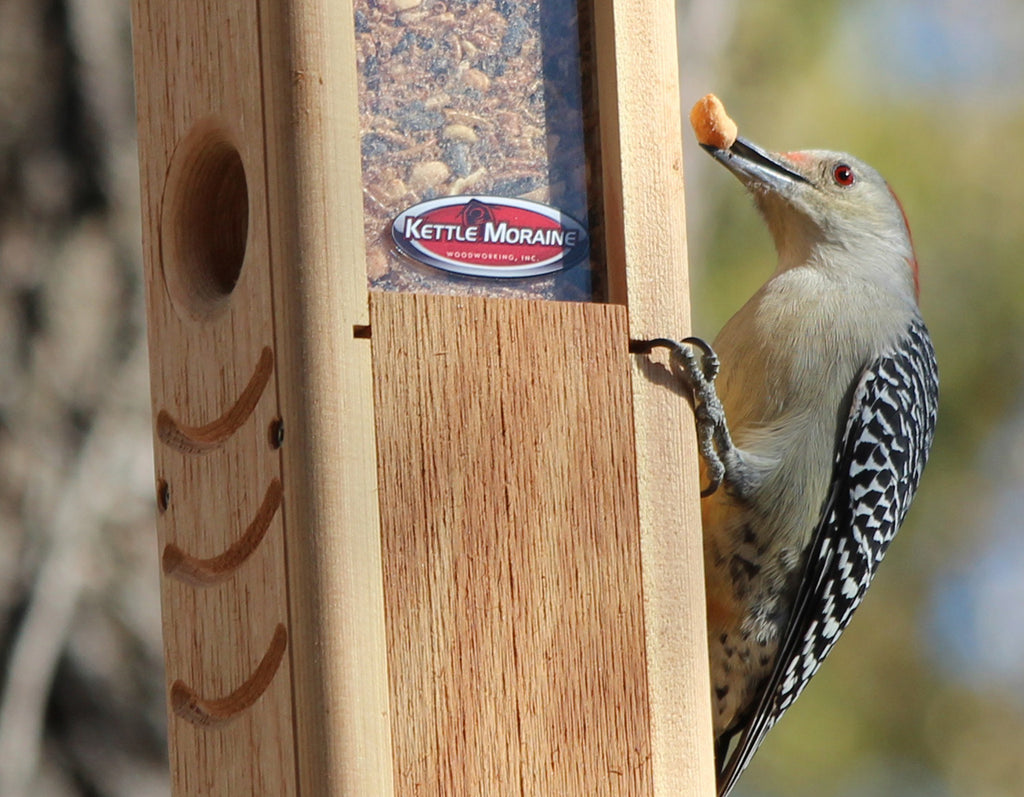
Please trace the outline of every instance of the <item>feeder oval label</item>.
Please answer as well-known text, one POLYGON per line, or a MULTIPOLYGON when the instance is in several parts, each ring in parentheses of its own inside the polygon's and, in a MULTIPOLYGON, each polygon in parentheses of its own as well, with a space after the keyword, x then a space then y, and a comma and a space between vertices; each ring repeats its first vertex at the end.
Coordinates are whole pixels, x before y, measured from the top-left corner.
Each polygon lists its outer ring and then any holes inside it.
POLYGON ((577 264, 588 255, 589 245, 586 229, 577 220, 550 206, 522 199, 488 196, 454 196, 423 201, 405 210, 392 222, 392 237, 401 251, 419 262, 454 273, 483 277, 512 278, 530 277, 567 269, 577 264))

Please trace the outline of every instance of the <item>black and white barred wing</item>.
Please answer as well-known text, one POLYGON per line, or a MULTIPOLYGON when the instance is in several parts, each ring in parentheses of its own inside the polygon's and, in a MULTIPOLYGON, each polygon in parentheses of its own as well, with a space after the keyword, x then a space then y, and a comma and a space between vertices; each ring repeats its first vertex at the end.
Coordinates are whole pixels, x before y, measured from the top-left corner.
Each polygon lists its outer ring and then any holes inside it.
POLYGON ((934 351, 923 323, 917 322, 892 350, 867 366, 854 393, 847 429, 838 449, 830 494, 809 548, 805 574, 774 669, 767 680, 759 705, 720 774, 719 795, 727 794, 769 730, 803 690, 837 640, 863 598, 877 568, 905 516, 918 485, 932 442, 937 415, 938 377, 934 351))

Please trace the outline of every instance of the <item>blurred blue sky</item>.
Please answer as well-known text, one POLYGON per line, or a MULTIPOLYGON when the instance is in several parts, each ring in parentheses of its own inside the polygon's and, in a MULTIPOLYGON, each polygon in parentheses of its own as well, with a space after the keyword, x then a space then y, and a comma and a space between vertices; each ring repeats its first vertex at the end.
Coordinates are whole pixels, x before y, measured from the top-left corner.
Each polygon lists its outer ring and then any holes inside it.
POLYGON ((1015 413, 1003 421, 981 454, 978 468, 985 482, 992 485, 994 498, 990 515, 981 519, 975 531, 978 546, 959 568, 949 571, 936 581, 931 601, 928 628, 935 662, 938 667, 967 686, 983 684, 1006 696, 1024 710, 1024 532, 1024 399, 1023 395, 1015 413))
POLYGON ((900 96, 930 94, 957 100, 1002 102, 1024 96, 1024 63, 1020 39, 1024 31, 1024 5, 1017 0, 898 0, 870 0, 846 6, 847 27, 838 38, 842 45, 834 51, 844 65, 858 65, 852 74, 867 82, 878 92, 900 96))

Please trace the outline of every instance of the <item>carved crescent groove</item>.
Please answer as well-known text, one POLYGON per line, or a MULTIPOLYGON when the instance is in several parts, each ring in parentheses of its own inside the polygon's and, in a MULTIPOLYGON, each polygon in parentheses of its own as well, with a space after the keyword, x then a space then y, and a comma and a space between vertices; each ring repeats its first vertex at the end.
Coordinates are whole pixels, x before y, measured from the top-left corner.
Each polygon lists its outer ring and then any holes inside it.
POLYGON ((268 346, 263 349, 250 381, 231 407, 218 418, 202 426, 189 426, 174 419, 166 409, 160 409, 157 418, 157 435, 163 443, 184 453, 204 453, 222 446, 244 423, 254 410, 269 381, 274 365, 273 350, 268 346))
POLYGON ((276 627, 273 637, 267 651, 251 676, 230 694, 221 698, 205 698, 199 695, 181 680, 175 680, 170 690, 171 707, 176 715, 198 726, 210 728, 225 724, 253 705, 267 689, 276 674, 287 648, 287 632, 284 625, 279 623, 276 627))
POLYGON ((268 486, 260 507, 244 533, 228 548, 219 555, 204 559, 194 557, 172 542, 165 546, 162 557, 162 569, 166 575, 196 587, 211 586, 226 579, 252 555, 261 543, 282 501, 283 491, 281 480, 273 478, 268 486))

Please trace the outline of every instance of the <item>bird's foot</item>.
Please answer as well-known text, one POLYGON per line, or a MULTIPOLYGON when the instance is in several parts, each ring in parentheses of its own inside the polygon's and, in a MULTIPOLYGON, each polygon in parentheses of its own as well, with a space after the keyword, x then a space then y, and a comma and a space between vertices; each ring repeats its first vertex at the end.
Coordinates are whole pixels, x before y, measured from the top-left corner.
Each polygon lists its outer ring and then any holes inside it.
POLYGON ((718 356, 707 342, 697 337, 689 337, 679 341, 663 338, 654 339, 633 347, 635 353, 648 353, 656 348, 668 349, 673 364, 690 389, 696 422, 699 452, 705 465, 710 483, 701 492, 702 498, 713 494, 727 478, 729 468, 732 463, 739 464, 737 451, 733 445, 726 421, 725 412, 714 385, 720 366, 718 356), (700 349, 700 356, 695 352, 700 349))

